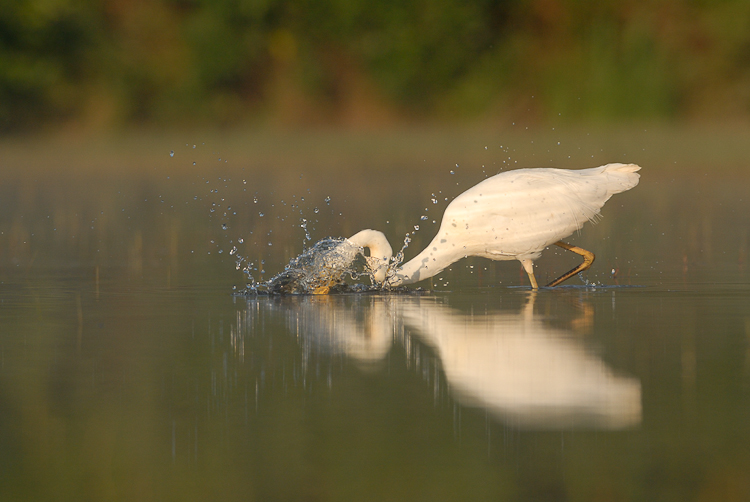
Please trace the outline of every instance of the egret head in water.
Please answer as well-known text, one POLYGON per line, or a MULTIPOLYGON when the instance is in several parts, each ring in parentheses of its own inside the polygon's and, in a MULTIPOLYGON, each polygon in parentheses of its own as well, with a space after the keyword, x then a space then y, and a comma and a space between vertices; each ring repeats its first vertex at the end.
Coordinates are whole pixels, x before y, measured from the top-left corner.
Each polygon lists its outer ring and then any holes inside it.
POLYGON ((382 232, 367 229, 363 230, 346 240, 348 242, 354 245, 358 251, 364 253, 369 251, 369 256, 365 256, 365 260, 370 273, 374 282, 381 285, 386 279, 389 267, 392 257, 392 249, 390 244, 385 236, 382 232))
POLYGON ((402 266, 392 263, 392 249, 383 233, 375 230, 363 230, 347 240, 357 248, 369 251, 367 262, 374 280, 381 285, 392 286, 414 283, 432 277, 463 257, 476 256, 497 260, 519 260, 527 272, 533 289, 537 289, 538 285, 533 271, 533 261, 537 259, 545 248, 553 244, 581 255, 584 261, 577 267, 547 285, 555 286, 589 267, 594 261, 593 253, 561 241, 582 227, 586 221, 596 221, 603 205, 612 195, 629 190, 638 184, 640 167, 633 164, 610 164, 600 167, 577 170, 545 168, 520 169, 503 172, 485 180, 461 194, 448 205, 436 236, 422 252, 402 266))

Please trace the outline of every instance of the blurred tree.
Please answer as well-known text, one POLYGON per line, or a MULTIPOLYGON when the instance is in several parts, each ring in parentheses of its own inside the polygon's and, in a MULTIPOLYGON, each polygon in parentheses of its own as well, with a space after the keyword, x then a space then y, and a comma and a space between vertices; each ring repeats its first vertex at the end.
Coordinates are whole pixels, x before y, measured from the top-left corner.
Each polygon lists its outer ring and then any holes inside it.
POLYGON ((52 118, 68 117, 76 112, 83 95, 75 84, 88 78, 91 65, 97 63, 92 57, 96 46, 100 24, 89 1, 50 0, 35 2, 23 2, 4 0, 0 6, 0 129, 11 130, 30 125, 52 118))
POLYGON ((664 0, 656 4, 642 0, 583 2, 568 0, 383 1, 341 0, 0 0, 0 130, 9 131, 67 119, 95 126, 144 121, 170 123, 187 120, 229 123, 251 119, 299 122, 371 122, 381 115, 431 118, 495 116, 499 114, 542 120, 559 114, 576 119, 661 118, 747 116, 750 111, 750 3, 743 0, 716 2, 664 0))

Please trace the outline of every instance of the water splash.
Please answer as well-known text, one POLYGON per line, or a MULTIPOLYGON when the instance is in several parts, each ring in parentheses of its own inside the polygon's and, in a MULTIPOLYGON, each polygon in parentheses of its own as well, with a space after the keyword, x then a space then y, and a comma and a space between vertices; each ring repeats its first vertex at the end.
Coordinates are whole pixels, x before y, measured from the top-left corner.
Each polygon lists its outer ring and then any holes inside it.
POLYGON ((400 286, 395 288, 389 285, 390 280, 395 276, 396 272, 404 261, 405 252, 411 242, 411 233, 406 233, 403 246, 395 256, 391 258, 386 274, 386 280, 384 281, 385 289, 390 291, 403 289, 400 286))
POLYGON ((307 241, 308 242, 312 240, 312 238, 308 228, 308 220, 305 218, 300 218, 300 228, 304 229, 305 234, 305 238, 303 242, 303 249, 305 249, 307 245, 307 241))
MULTIPOLYGON (((362 272, 357 258, 360 253, 360 248, 352 244, 348 240, 341 238, 325 238, 320 241, 289 262, 284 271, 264 282, 253 282, 240 294, 249 295, 268 294, 272 295, 281 294, 326 294, 338 288, 344 287, 347 279, 356 280, 368 272, 362 272)), ((368 289, 363 284, 353 290, 368 289)))
POLYGON ((583 272, 579 272, 577 275, 578 277, 586 288, 595 288, 604 286, 604 284, 600 282, 600 283, 595 282, 597 281, 589 281, 583 274, 583 272))

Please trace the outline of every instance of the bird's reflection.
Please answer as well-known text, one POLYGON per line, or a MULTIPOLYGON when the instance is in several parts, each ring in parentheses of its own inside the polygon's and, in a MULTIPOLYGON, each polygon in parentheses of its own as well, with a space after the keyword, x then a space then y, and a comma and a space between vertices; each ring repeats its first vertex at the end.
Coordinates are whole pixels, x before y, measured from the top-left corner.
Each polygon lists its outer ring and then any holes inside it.
POLYGON ((343 296, 309 296, 298 298, 287 298, 288 303, 277 303, 286 316, 288 325, 297 336, 304 349, 345 355, 355 360, 365 369, 376 367, 382 362, 393 345, 395 321, 389 304, 380 300, 376 297, 363 295, 347 297, 343 296))
POLYGON ((339 296, 295 298, 273 303, 273 309, 281 311, 305 350, 344 354, 365 368, 373 368, 383 361, 394 343, 403 343, 405 333, 413 334, 433 348, 438 357, 452 396, 463 405, 485 408, 500 420, 518 427, 555 429, 559 428, 582 427, 618 429, 637 425, 641 419, 641 393, 639 380, 616 375, 600 358, 586 350, 570 329, 555 327, 534 312, 536 293, 531 293, 521 311, 468 315, 446 305, 440 298, 399 295, 346 297, 339 296))
POLYGON ((594 426, 612 428, 628 427, 639 423, 641 414, 640 383, 634 379, 615 375, 602 360, 590 353, 565 330, 550 326, 533 312, 534 294, 518 314, 461 315, 442 305, 429 302, 399 302, 398 317, 408 326, 418 331, 425 341, 434 347, 440 357, 443 369, 455 398, 467 405, 485 407, 498 416, 519 426, 546 427, 594 426))

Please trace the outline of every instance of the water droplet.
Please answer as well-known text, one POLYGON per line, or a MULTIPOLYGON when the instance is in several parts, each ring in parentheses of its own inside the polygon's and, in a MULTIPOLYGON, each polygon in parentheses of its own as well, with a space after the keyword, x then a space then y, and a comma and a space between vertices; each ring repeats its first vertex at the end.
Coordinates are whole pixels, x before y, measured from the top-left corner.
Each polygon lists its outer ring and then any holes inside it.
POLYGON ((263 212, 259 212, 259 216, 262 217, 264 217, 264 213, 263 212))
POLYGON ((244 239, 242 238, 238 238, 238 242, 241 244, 244 243, 244 239))
POLYGON ((272 246, 273 244, 270 242, 268 242, 268 246, 272 246))
POLYGON ((450 172, 451 175, 454 175, 455 173, 452 169, 450 172))
POLYGON ((416 231, 420 230, 419 229, 419 225, 414 225, 415 232, 416 231))
POLYGON ((257 197, 253 197, 253 202, 257 204, 258 200, 257 197))
POLYGON ((227 224, 225 223, 224 222, 221 226, 223 230, 227 230, 228 228, 227 224))
POLYGON ((429 218, 425 215, 424 215, 419 218, 423 221, 427 220, 429 218))
POLYGON ((435 198, 432 198, 431 200, 433 204, 437 204, 438 202, 439 201, 435 198))
POLYGON ((195 166, 196 164, 196 162, 193 162, 192 165, 195 166))
POLYGON ((315 207, 313 211, 314 211, 315 214, 319 213, 319 208, 315 207))
POLYGON ((174 151, 172 151, 174 150, 170 151, 170 157, 174 157, 174 151))

